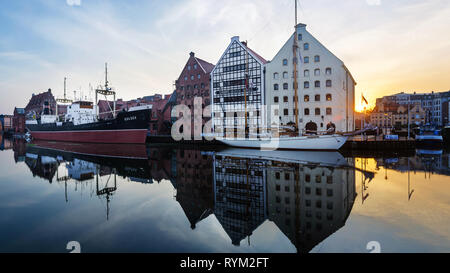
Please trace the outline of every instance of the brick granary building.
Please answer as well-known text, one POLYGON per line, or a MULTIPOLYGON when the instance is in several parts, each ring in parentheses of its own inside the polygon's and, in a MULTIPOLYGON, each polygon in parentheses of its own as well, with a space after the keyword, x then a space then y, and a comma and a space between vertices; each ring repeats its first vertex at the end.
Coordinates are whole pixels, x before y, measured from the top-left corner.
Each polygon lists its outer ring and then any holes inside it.
MULTIPOLYGON (((210 74, 214 67, 214 65, 199 58, 195 57, 195 53, 191 52, 188 60, 176 83, 177 105, 187 105, 191 111, 192 122, 191 125, 191 139, 194 139, 194 135, 195 127, 193 122, 194 120, 194 97, 202 97, 202 112, 205 107, 211 104, 210 91, 210 74)), ((202 131, 203 126, 210 118, 202 118, 202 128, 197 128, 202 131)))

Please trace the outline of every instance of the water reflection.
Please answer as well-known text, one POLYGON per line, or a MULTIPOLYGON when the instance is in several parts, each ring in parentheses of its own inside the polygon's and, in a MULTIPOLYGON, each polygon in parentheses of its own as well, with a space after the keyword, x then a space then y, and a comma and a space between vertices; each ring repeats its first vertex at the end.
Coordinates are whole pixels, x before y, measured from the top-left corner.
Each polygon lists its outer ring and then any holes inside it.
MULTIPOLYGON (((119 211, 110 209, 114 197, 128 181, 136 187, 143 187, 169 180, 173 188, 173 201, 178 203, 189 223, 186 230, 193 235, 200 225, 207 222, 212 228, 211 219, 215 219, 228 237, 230 246, 246 249, 266 239, 254 235, 267 221, 277 227, 276 232, 282 234, 299 253, 307 253, 346 225, 358 196, 363 204, 370 199, 369 189, 377 172, 384 168, 386 179, 390 170, 408 173, 408 191, 409 199, 415 195, 409 179, 409 172, 437 173, 450 176, 449 156, 442 152, 418 150, 414 157, 388 157, 376 159, 376 168, 371 171, 367 159, 346 158, 336 152, 262 152, 254 150, 228 149, 217 151, 202 151, 195 149, 181 149, 175 146, 109 145, 93 145, 51 142, 40 142, 28 143, 14 141, 9 144, 14 151, 15 163, 25 164, 33 176, 44 179, 51 184, 65 185, 64 200, 70 203, 70 185, 75 185, 74 191, 85 193, 92 198, 99 198, 106 204, 104 218, 110 220, 119 211)), ((131 200, 136 197, 129 193, 125 198, 131 200)), ((170 236, 160 231, 155 236, 170 236)), ((157 225, 153 222, 146 225, 157 225)), ((190 252, 185 246, 184 251, 190 252)))
POLYGON ((250 245, 253 232, 267 220, 272 221, 296 248, 298 252, 309 252, 312 248, 344 225, 353 205, 356 196, 354 163, 352 159, 345 159, 341 154, 333 152, 323 153, 299 152, 262 152, 249 150, 229 149, 217 152, 141 146, 101 145, 89 146, 70 143, 46 142, 35 142, 30 144, 18 143, 15 147, 15 157, 22 158, 33 175, 44 179, 51 183, 65 183, 65 199, 68 203, 67 183, 76 183, 76 190, 88 190, 92 196, 106 199, 106 218, 109 219, 111 197, 118 191, 117 176, 127 178, 130 182, 151 183, 169 179, 176 190, 174 198, 180 205, 189 221, 191 229, 195 229, 197 225, 213 213, 233 244, 238 247, 245 238, 250 245))
POLYGON ((305 162, 312 157, 310 152, 295 152, 296 157, 292 157, 293 153, 278 152, 257 157, 248 155, 256 152, 249 150, 232 150, 216 154, 214 159, 215 197, 215 213, 236 246, 246 236, 250 245, 250 237, 253 231, 267 219, 274 222, 278 227, 289 239, 299 252, 309 252, 313 247, 345 225, 346 220, 351 210, 356 196, 355 187, 355 170, 352 166, 352 160, 347 161, 338 153, 314 153, 326 159, 327 162, 295 163, 300 161, 305 162), (277 159, 264 159, 268 157, 277 159))

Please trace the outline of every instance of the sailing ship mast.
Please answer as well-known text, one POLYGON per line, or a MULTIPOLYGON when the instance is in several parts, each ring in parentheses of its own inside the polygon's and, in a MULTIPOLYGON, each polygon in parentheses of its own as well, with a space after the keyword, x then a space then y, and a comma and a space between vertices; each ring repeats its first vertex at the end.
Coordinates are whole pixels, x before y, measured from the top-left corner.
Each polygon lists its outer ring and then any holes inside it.
POLYGON ((295 0, 295 30, 294 35, 293 56, 293 62, 294 70, 293 74, 294 80, 294 92, 295 90, 294 99, 294 103, 295 109, 294 107, 295 121, 295 131, 299 134, 300 130, 299 129, 299 122, 298 115, 299 117, 298 108, 298 77, 297 66, 298 60, 297 56, 298 44, 297 21, 297 0, 295 0))

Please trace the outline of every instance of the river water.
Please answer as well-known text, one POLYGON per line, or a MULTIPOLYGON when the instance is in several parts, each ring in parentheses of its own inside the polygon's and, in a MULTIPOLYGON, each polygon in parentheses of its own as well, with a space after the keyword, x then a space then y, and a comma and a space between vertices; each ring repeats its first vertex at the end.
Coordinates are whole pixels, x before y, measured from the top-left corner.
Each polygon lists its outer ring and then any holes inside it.
POLYGON ((88 145, 48 142, 29 143, 2 139, 0 154, 0 252, 70 252, 67 247, 68 242, 77 241, 81 247, 81 252, 210 253, 273 253, 384 252, 450 252, 450 155, 443 150, 418 150, 405 154, 370 156, 345 156, 337 152, 265 152, 250 150, 228 149, 217 150, 167 145, 88 145))

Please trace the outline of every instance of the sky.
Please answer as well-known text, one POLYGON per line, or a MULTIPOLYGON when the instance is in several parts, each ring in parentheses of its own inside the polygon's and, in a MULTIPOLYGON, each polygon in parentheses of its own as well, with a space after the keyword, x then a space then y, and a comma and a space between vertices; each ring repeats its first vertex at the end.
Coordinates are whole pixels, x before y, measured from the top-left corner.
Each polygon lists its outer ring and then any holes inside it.
MULTIPOLYGON (((240 36, 241 40, 247 40, 251 48, 270 61, 294 31, 294 0, 167 0, 163 1, 143 0, 7 0, 1 3, 0 20, 0 113, 12 113, 15 107, 25 107, 32 94, 43 92, 50 88, 55 96, 62 97, 64 77, 68 77, 67 84, 68 96, 72 98, 76 89, 77 95, 90 96, 90 84, 95 88, 104 81, 104 62, 108 63, 110 84, 118 91, 118 97, 126 100, 153 94, 170 94, 174 89, 173 85, 183 68, 192 50, 196 56, 214 64, 218 61, 233 36, 240 36)), ((402 92, 450 91, 450 0, 300 0, 299 22, 306 23, 311 33, 346 64, 357 82, 356 93, 356 107, 360 108, 362 93, 373 107, 376 97, 402 92)))

